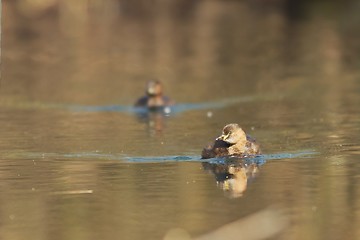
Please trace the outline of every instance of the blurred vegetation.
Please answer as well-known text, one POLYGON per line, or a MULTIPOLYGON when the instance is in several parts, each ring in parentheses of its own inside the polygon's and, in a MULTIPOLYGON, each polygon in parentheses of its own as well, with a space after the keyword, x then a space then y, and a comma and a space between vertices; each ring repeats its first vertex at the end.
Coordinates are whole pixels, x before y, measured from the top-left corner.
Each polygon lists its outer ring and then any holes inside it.
MULTIPOLYGON (((215 89, 233 96, 244 92, 261 91, 275 85, 269 83, 289 77, 304 78, 318 72, 324 76, 313 77, 318 81, 322 79, 330 80, 329 75, 336 75, 344 69, 356 69, 360 66, 359 53, 360 33, 359 1, 353 0, 338 1, 308 0, 193 1, 187 0, 165 1, 160 0, 148 1, 113 0, 102 1, 92 0, 4 0, 4 5, 5 59, 9 63, 19 61, 28 61, 27 65, 40 63, 47 67, 33 71, 28 78, 33 80, 48 76, 48 81, 41 81, 42 89, 49 89, 53 83, 60 90, 64 79, 77 87, 82 82, 87 82, 87 87, 105 91, 105 87, 112 83, 115 88, 128 88, 119 100, 127 104, 132 103, 133 95, 149 77, 160 78, 170 93, 175 82, 196 79, 192 84, 182 85, 174 98, 180 100, 196 101, 196 95, 179 95, 195 88, 199 90, 199 95, 206 99, 211 97, 208 93, 215 89), (230 83, 236 79, 248 79, 243 88, 236 89, 224 86, 218 79, 223 79, 230 83), (137 85, 127 81, 120 82, 116 79, 142 80, 137 85), (299 75, 299 66, 306 70, 299 75), (99 78, 108 83, 99 82, 99 78), (54 77, 53 71, 59 72, 54 77)), ((55 99, 82 102, 87 96, 69 89, 68 96, 56 96, 56 92, 51 93, 55 99)), ((90 98, 98 102, 110 96, 99 96, 95 94, 90 98)), ((31 88, 41 87, 33 83, 31 88)))

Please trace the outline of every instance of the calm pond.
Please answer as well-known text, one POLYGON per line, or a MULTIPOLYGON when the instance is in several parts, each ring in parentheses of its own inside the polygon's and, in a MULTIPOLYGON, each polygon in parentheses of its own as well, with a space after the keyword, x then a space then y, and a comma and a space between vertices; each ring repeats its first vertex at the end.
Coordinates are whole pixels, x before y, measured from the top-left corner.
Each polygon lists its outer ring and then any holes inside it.
POLYGON ((131 1, 119 0, 99 1, 47 0, 38 1, 2 0, 2 61, 0 95, 0 239, 74 240, 103 239, 319 239, 360 239, 360 233, 360 153, 360 5, 358 1, 281 1, 150 1, 131 1), (229 123, 237 123, 261 144, 263 155, 244 160, 200 159, 202 149, 221 134, 222 128, 229 123), (162 80, 166 94, 177 102, 169 114, 136 112, 132 107, 137 98, 144 94, 146 82, 153 78, 162 80), (264 230, 266 215, 274 225, 273 232, 264 230), (251 216, 258 217, 254 224, 249 224, 251 216), (213 235, 217 228, 222 235, 213 235))

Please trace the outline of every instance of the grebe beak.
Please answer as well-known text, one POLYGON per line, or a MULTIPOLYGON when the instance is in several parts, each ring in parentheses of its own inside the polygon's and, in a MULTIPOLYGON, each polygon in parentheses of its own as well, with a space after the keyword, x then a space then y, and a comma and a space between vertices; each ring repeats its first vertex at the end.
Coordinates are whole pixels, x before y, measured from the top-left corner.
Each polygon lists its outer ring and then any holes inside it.
POLYGON ((225 141, 227 140, 230 134, 225 135, 223 134, 217 138, 216 139, 216 140, 220 140, 225 141))

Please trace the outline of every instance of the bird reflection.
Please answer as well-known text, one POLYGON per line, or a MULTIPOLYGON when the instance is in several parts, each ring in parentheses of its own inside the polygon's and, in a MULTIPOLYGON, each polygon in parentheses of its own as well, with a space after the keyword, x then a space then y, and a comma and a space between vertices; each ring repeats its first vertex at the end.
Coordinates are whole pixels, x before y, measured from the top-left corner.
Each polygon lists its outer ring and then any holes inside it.
POLYGON ((161 135, 164 129, 166 124, 165 124, 167 116, 169 115, 165 114, 163 110, 150 110, 145 112, 139 113, 136 114, 137 118, 140 122, 145 124, 148 132, 149 132, 151 136, 161 135))
POLYGON ((258 175, 259 171, 259 165, 250 160, 246 159, 236 158, 232 158, 220 163, 208 162, 204 162, 202 163, 204 170, 210 173, 214 174, 218 187, 223 190, 228 197, 233 198, 241 197, 246 190, 249 183, 258 175))

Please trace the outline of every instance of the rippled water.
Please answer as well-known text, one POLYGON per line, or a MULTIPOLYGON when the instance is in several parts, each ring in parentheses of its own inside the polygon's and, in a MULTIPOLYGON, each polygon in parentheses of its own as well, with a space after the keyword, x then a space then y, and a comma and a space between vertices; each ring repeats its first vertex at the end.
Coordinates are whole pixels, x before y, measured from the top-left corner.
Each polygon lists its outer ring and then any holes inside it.
MULTIPOLYGON (((310 4, 302 8, 303 14, 290 16, 276 3, 232 1, 203 1, 194 5, 180 0, 168 5, 158 2, 158 9, 149 8, 142 4, 133 6, 130 2, 113 0, 97 5, 92 3, 70 10, 68 1, 54 1, 57 5, 35 11, 28 3, 3 0, 4 15, 0 107, 1 138, 0 143, 0 239, 92 239, 173 239, 170 234, 179 229, 193 238, 212 235, 214 230, 270 208, 281 212, 287 220, 278 233, 265 236, 271 239, 358 239, 360 235, 360 193, 357 186, 360 178, 360 107, 360 61, 357 51, 360 43, 357 31, 360 21, 357 16, 358 4, 352 1, 340 11, 328 12, 310 4), (261 144, 263 154, 252 158, 240 159, 200 159, 201 149, 219 135, 224 124, 237 122, 261 144), (143 94, 145 83, 150 77, 163 80, 166 93, 178 103, 167 112, 150 112, 133 108, 134 101, 143 94)), ((232 234, 223 233, 223 239, 256 239, 236 230, 248 228, 250 232, 262 232, 261 224, 249 227, 241 221, 232 234)), ((275 216, 271 222, 282 222, 275 216)))

